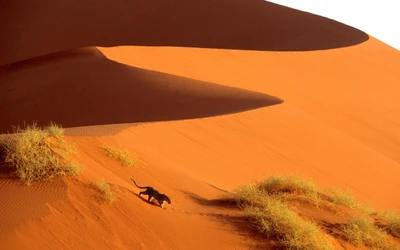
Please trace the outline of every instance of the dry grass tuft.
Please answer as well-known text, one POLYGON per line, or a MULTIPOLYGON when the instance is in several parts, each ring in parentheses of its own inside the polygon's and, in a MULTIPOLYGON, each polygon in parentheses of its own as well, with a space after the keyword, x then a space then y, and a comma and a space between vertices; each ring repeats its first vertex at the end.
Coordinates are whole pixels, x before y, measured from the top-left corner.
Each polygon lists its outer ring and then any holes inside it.
POLYGON ((269 194, 288 193, 286 192, 301 194, 313 194, 317 193, 319 189, 315 183, 311 180, 306 178, 293 175, 287 176, 273 176, 263 181, 258 184, 258 188, 269 194))
POLYGON ((108 184, 105 180, 100 180, 102 181, 99 181, 98 185, 97 185, 101 192, 103 193, 106 200, 109 204, 114 204, 112 203, 116 202, 117 197, 111 190, 108 184))
POLYGON ((323 193, 325 198, 323 199, 327 202, 334 203, 332 204, 342 205, 347 207, 364 213, 368 215, 370 215, 374 212, 372 208, 368 205, 360 202, 356 200, 352 192, 346 190, 342 190, 337 188, 329 188, 331 189, 326 189, 324 193, 323 193))
MULTIPOLYGON (((333 208, 338 209, 344 208, 341 205, 348 207, 354 212, 349 214, 363 214, 364 217, 351 217, 346 225, 340 227, 341 235, 351 243, 359 247, 377 249, 400 249, 393 239, 383 229, 395 237, 399 237, 400 233, 400 216, 391 212, 387 212, 375 215, 381 222, 382 230, 372 222, 373 218, 372 216, 373 212, 372 208, 356 200, 352 193, 338 189, 329 189, 321 190, 313 181, 297 176, 272 176, 265 180, 253 185, 250 184, 239 187, 235 190, 235 198, 239 206, 243 211, 245 216, 255 227, 260 233, 267 237, 276 239, 284 249, 334 249, 333 235, 338 236, 337 232, 326 230, 333 234, 332 236, 323 232, 321 228, 309 218, 300 217, 292 207, 292 205, 307 202, 318 206, 319 202, 323 204, 325 209, 333 208)), ((322 223, 321 227, 325 227, 322 223)))
POLYGON ((110 146, 105 145, 100 148, 102 149, 106 152, 107 156, 108 156, 120 162, 123 166, 127 166, 131 167, 136 165, 137 164, 136 162, 131 155, 126 149, 120 149, 110 146))
POLYGON ((281 199, 282 197, 268 194, 263 188, 251 185, 246 185, 236 190, 236 198, 239 205, 244 211, 245 216, 250 220, 258 231, 267 237, 273 237, 277 239, 284 248, 291 249, 334 249, 333 245, 329 236, 322 232, 316 224, 301 218, 281 199))
POLYGON ((63 130, 60 126, 53 124, 42 129, 35 124, 26 126, 24 129, 16 128, 15 134, 6 136, 1 138, 0 146, 4 152, 4 161, 14 169, 17 175, 29 185, 36 181, 50 179, 54 177, 67 175, 76 176, 81 172, 82 167, 68 158, 72 155, 76 153, 76 149, 65 140, 63 136, 63 130))
POLYGON ((394 237, 400 238, 400 215, 395 213, 391 211, 385 211, 385 212, 378 214, 378 218, 382 220, 383 222, 383 228, 394 237))
POLYGON ((369 220, 363 217, 355 216, 350 219, 347 225, 343 226, 343 230, 345 238, 351 243, 359 247, 367 247, 375 249, 383 249, 392 250, 397 248, 392 242, 390 242, 387 234, 376 226, 369 220))
POLYGON ((61 126, 54 123, 50 123, 48 126, 44 127, 44 130, 51 136, 56 137, 58 138, 63 136, 64 134, 65 129, 61 127, 61 126))
POLYGON ((273 176, 257 184, 258 189, 263 191, 270 195, 281 195, 284 197, 290 197, 290 195, 295 195, 296 199, 304 201, 314 205, 318 207, 321 201, 319 194, 320 191, 317 185, 310 179, 298 176, 292 175, 286 176, 273 176))

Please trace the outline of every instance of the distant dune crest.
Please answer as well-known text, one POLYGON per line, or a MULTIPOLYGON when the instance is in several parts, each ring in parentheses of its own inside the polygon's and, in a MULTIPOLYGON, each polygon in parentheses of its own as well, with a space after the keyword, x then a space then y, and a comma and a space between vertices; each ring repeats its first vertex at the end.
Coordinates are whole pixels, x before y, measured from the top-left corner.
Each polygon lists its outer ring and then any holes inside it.
POLYGON ((39 3, 32 1, 5 1, 0 10, 0 29, 2 36, 0 43, 0 65, 11 63, 46 54, 90 46, 106 46, 129 45, 191 47, 271 51, 301 51, 320 50, 352 46, 369 40, 368 34, 354 28, 330 19, 261 0, 219 0, 215 1, 157 0, 125 0, 87 1, 83 2, 75 0, 61 2, 53 1, 43 1, 39 3))

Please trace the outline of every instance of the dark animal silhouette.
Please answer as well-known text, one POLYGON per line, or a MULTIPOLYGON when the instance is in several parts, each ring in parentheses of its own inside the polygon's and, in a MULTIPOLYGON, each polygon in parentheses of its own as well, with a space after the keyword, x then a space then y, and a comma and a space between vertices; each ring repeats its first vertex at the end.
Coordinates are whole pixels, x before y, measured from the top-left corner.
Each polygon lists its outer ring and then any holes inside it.
POLYGON ((171 199, 166 195, 161 193, 154 188, 150 186, 146 186, 144 187, 138 186, 133 178, 131 178, 131 179, 137 187, 142 189, 146 189, 146 190, 139 193, 139 197, 141 197, 142 194, 144 194, 148 195, 148 202, 150 202, 152 197, 154 197, 158 202, 161 208, 163 208, 165 202, 168 202, 168 204, 171 204, 171 199))

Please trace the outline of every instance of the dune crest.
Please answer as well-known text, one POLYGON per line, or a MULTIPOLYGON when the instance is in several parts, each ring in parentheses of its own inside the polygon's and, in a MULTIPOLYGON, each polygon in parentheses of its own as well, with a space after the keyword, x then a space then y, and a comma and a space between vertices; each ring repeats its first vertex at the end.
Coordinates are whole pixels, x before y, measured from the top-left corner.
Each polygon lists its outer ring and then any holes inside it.
POLYGON ((209 0, 205 1, 165 0, 127 0, 87 1, 83 3, 78 0, 65 2, 45 1, 38 2, 33 0, 20 2, 12 1, 3 2, 0 11, 0 30, 3 38, 0 42, 0 65, 7 64, 47 54, 90 46, 113 46, 124 45, 189 47, 273 51, 310 51, 346 47, 362 43, 370 39, 367 34, 354 28, 330 19, 282 6, 262 0, 209 0))
POLYGON ((10 125, 19 126, 36 121, 40 124, 47 124, 51 121, 61 124, 65 127, 72 127, 121 123, 164 121, 205 117, 233 113, 283 103, 281 99, 266 94, 189 79, 124 65, 107 59, 101 52, 94 48, 90 48, 69 52, 63 52, 18 63, 8 68, 8 74, 0 79, 0 95, 5 97, 0 102, 0 112, 6 114, 0 127, 1 132, 11 131, 10 125), (19 72, 23 72, 23 78, 19 72))
MULTIPOLYGON (((295 174, 309 177, 322 187, 337 187, 351 190, 357 199, 370 204, 377 210, 400 210, 400 71, 400 53, 361 31, 329 19, 258 0, 229 0, 189 1, 180 0, 62 1, 1 1, 0 6, 0 66, 0 133, 10 132, 12 126, 38 121, 41 125, 53 120, 66 128, 67 139, 78 146, 76 161, 85 167, 77 179, 66 178, 28 187, 5 171, 0 161, 0 241, 6 249, 275 249, 276 245, 254 233, 238 209, 224 202, 238 186, 276 174, 295 174), (172 202, 163 209, 137 196, 139 190, 131 184, 130 178, 135 178, 140 185, 150 185, 171 196, 172 202), (140 159, 139 166, 129 168, 106 156, 100 147, 106 145, 126 149, 140 159), (105 180, 118 199, 113 205, 108 204, 97 185, 100 180, 105 180)), ((339 215, 325 214, 311 208, 302 208, 300 212, 307 214, 315 213, 317 220, 332 223, 345 223, 339 215)))

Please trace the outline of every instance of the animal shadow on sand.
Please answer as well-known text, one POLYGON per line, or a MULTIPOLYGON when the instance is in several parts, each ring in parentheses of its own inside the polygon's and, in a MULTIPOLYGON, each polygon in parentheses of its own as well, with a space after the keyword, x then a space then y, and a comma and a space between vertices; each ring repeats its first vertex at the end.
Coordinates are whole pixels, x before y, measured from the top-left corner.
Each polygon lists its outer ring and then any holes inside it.
POLYGON ((146 197, 142 197, 138 195, 140 194, 135 193, 131 191, 129 191, 139 198, 144 202, 145 202, 157 207, 161 207, 160 206, 157 201, 156 199, 152 198, 149 203, 149 201, 148 200, 146 195, 146 197))

